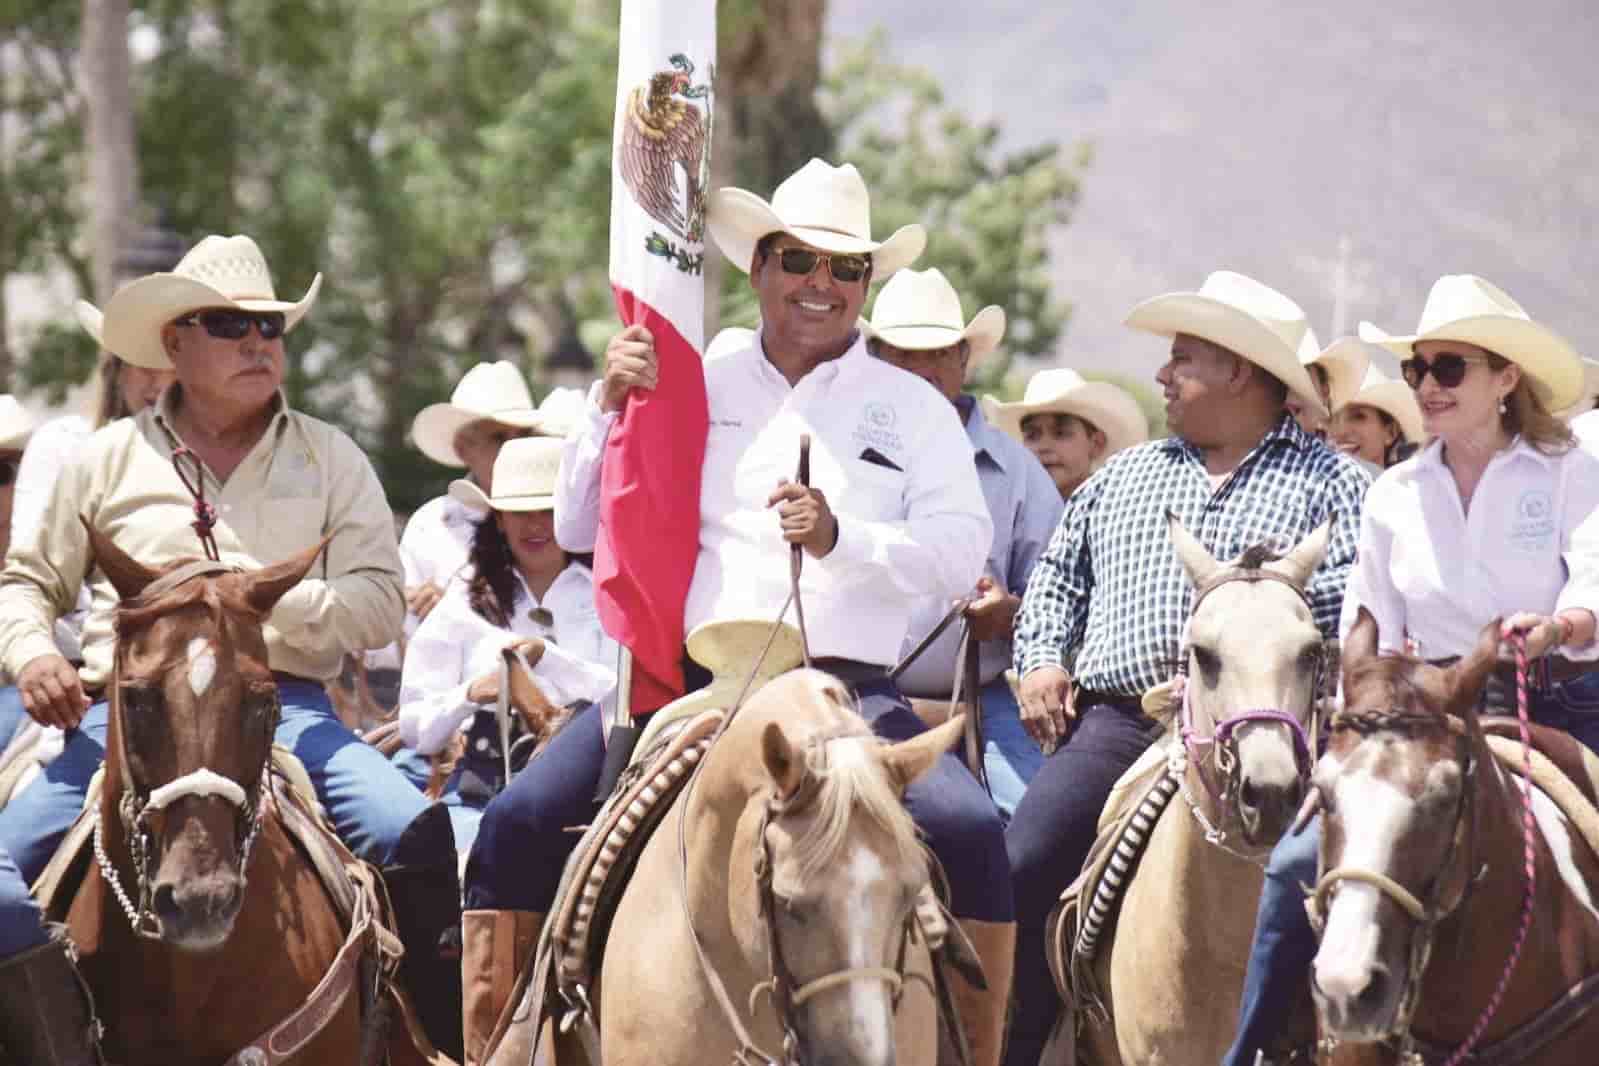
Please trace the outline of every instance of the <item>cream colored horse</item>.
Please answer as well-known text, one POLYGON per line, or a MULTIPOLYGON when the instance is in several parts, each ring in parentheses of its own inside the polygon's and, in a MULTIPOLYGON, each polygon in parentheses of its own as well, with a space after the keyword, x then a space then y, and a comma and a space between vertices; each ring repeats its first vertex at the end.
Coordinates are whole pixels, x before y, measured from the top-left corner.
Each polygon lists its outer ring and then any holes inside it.
MULTIPOLYGON (((928 871, 924 849, 901 800, 904 787, 928 770, 961 735, 963 716, 908 741, 888 745, 874 736, 840 683, 826 675, 804 669, 783 675, 755 692, 707 754, 692 787, 680 796, 646 845, 613 920, 604 953, 597 1007, 605 1066, 731 1062, 739 1046, 695 949, 695 933, 753 1042, 781 1062, 785 1047, 771 995, 757 989, 773 972, 756 871, 763 825, 774 907, 772 934, 796 985, 815 984, 795 997, 793 1054, 807 1066, 932 1066, 938 1057, 938 1027, 925 947, 913 936, 901 960, 907 924, 928 871), (687 857, 687 904, 684 899, 680 840, 687 857)), ((538 1057, 544 1062, 586 1062, 578 1041, 559 1037, 551 1050, 548 1029, 538 1057)))
POLYGON ((1257 569, 1287 580, 1250 579, 1233 564, 1220 564, 1173 518, 1170 531, 1179 558, 1200 596, 1185 635, 1187 706, 1167 743, 1181 744, 1185 722, 1193 737, 1180 790, 1161 814, 1123 898, 1114 930, 1107 930, 1093 968, 1107 1015, 1090 1010, 1079 1046, 1079 1058, 1097 1066, 1219 1063, 1233 1037, 1267 853, 1295 816, 1309 766, 1296 752, 1295 730, 1281 720, 1249 713, 1284 711, 1309 730, 1323 641, 1300 590, 1324 556, 1329 528, 1324 524, 1280 560, 1261 563, 1257 569), (1219 741, 1213 742, 1219 724, 1236 717, 1247 719, 1219 741), (1234 766, 1231 776, 1216 765, 1217 749, 1225 749, 1234 766), (1223 835, 1210 841, 1201 819, 1223 835))

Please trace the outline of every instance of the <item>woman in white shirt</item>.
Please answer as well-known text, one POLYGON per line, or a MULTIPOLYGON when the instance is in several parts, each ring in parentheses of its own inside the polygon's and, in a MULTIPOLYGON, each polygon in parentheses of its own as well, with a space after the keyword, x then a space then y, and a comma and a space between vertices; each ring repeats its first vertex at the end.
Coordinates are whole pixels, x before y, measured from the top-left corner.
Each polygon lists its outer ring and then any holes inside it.
MULTIPOLYGON (((452 483, 451 496, 483 515, 474 528, 467 567, 449 583, 440 601, 422 622, 409 644, 402 677, 399 710, 400 731, 405 743, 424 755, 438 754, 458 731, 467 732, 465 750, 444 790, 460 852, 469 850, 484 806, 506 783, 499 733, 493 709, 498 699, 500 651, 512 643, 523 647, 540 693, 557 706, 585 705, 600 700, 614 685, 615 645, 603 635, 595 612, 591 572, 556 545, 553 530, 553 492, 563 442, 552 438, 524 438, 506 442, 494 464, 492 497, 465 479, 452 483)), ((513 742, 513 770, 520 754, 513 742)))
MULTIPOLYGON (((1377 621, 1379 648, 1440 661, 1469 654, 1482 627, 1499 618, 1503 637, 1521 636, 1532 658, 1548 657, 1529 694, 1533 720, 1571 733, 1592 749, 1599 750, 1599 706, 1587 696, 1599 646, 1595 641, 1599 591, 1599 459, 1576 445, 1570 430, 1551 413, 1575 402, 1584 381, 1580 359, 1565 340, 1529 317, 1506 293, 1479 277, 1456 274, 1434 284, 1415 335, 1393 336, 1362 322, 1361 337, 1400 354, 1404 380, 1415 393, 1429 445, 1379 478, 1365 497, 1358 557, 1346 590, 1341 629, 1346 634, 1363 608, 1377 621)), ((1279 842, 1268 865, 1246 977, 1237 1038, 1223 1066, 1246 1066, 1272 1044, 1304 982, 1318 943, 1305 915, 1303 885, 1316 882, 1320 818, 1279 842)), ((1496 711, 1515 713, 1514 667, 1503 667, 1490 679, 1484 703, 1496 711)))

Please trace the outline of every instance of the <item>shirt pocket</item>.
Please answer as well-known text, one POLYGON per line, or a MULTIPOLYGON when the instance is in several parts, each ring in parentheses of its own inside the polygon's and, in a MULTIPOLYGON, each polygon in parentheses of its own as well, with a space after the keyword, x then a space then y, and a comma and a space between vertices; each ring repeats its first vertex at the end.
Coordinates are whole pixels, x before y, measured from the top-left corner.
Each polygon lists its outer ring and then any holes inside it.
POLYGON ((903 520, 906 513, 905 500, 908 487, 907 473, 855 458, 844 465, 845 491, 841 498, 829 500, 831 508, 842 515, 874 521, 903 520))

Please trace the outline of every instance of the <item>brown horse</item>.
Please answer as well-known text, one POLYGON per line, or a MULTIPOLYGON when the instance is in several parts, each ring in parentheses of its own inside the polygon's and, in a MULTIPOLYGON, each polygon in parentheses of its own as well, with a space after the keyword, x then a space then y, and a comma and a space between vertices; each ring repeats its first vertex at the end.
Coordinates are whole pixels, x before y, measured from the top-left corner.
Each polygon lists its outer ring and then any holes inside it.
POLYGON ((1314 776, 1324 813, 1318 882, 1312 911, 1325 919, 1311 985, 1323 1034, 1337 1043, 1332 1062, 1400 1062, 1412 1048, 1428 1063, 1445 1061, 1476 1033, 1490 1061, 1536 1066, 1592 1062, 1599 1035, 1599 1013, 1590 1009, 1599 990, 1599 917, 1592 894, 1599 885, 1599 864, 1559 811, 1536 789, 1525 800, 1520 780, 1494 761, 1478 718, 1478 702, 1498 656, 1499 623, 1486 626, 1472 655, 1445 670, 1405 656, 1378 656, 1376 623, 1362 611, 1344 651, 1345 708, 1333 719, 1328 748, 1314 776), (1535 893, 1526 899, 1525 849, 1532 849, 1535 893), (1498 988, 1503 994, 1496 1012, 1488 1010, 1498 988))
MULTIPOLYGON (((605 948, 597 1008, 605 1066, 731 1061, 741 1047, 726 1010, 734 1010, 756 1046, 783 1063, 930 1066, 937 1058, 938 1028, 925 947, 908 933, 916 899, 929 874, 924 848, 901 801, 902 791, 960 738, 963 716, 903 743, 887 744, 873 735, 836 679, 801 669, 772 680, 751 697, 706 755, 694 780, 647 843, 616 913, 605 948), (779 966, 791 977, 788 1046, 770 980, 779 966), (722 1007, 707 972, 714 971, 728 996, 722 1007)), ((578 1042, 562 1038, 555 1049, 558 1062, 586 1061, 578 1042)))
POLYGON ((1197 591, 1184 642, 1186 679, 1180 717, 1157 757, 1178 779, 1125 888, 1113 927, 1106 929, 1093 964, 1093 1006, 1085 1005, 1079 1060, 1099 1065, 1220 1062, 1233 1037, 1266 854, 1292 821, 1309 776, 1309 742, 1323 653, 1322 638, 1302 589, 1326 550, 1328 527, 1324 524, 1281 559, 1258 549, 1227 565, 1217 561, 1173 518, 1168 525, 1177 555, 1197 591))
MULTIPOLYGON (((122 1066, 215 1066, 226 1061, 248 1066, 270 1060, 246 1049, 296 1011, 335 962, 346 937, 333 901, 286 831, 264 785, 279 705, 260 627, 276 601, 303 578, 322 545, 259 571, 214 573, 184 562, 152 572, 90 528, 94 557, 120 595, 102 797, 95 839, 96 857, 72 906, 68 921, 103 1022, 107 1057, 122 1066)), ((274 1041, 274 1062, 358 1064, 362 1057, 362 982, 357 980, 315 1036, 287 1033, 274 1041)), ((421 1061, 404 1037, 394 1042, 404 1061, 421 1061)))

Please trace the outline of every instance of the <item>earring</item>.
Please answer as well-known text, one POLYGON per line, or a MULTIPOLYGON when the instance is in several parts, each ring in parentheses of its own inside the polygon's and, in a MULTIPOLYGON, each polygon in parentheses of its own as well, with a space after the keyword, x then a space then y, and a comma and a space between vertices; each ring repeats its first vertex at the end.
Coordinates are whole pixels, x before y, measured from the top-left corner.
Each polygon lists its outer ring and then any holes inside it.
POLYGON ((1505 415, 1508 410, 1505 399, 1501 397, 1498 404, 1498 413, 1501 415, 1505 415))

